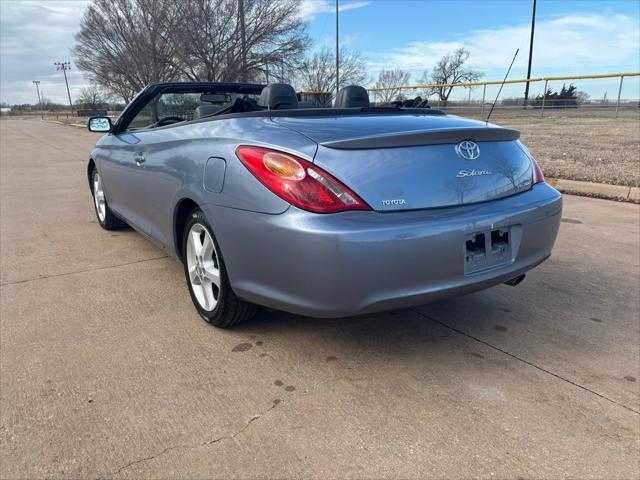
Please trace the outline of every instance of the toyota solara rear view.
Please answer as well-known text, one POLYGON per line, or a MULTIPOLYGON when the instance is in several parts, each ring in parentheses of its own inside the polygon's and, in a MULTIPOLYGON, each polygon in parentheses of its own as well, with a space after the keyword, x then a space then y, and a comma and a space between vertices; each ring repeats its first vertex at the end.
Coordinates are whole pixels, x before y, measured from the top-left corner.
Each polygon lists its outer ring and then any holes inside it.
POLYGON ((209 323, 224 328, 252 317, 259 305, 314 317, 337 317, 418 305, 439 298, 461 295, 503 283, 517 285, 528 271, 550 256, 558 231, 562 205, 561 195, 546 182, 536 162, 519 139, 519 131, 452 116, 431 108, 371 107, 365 88, 351 85, 339 91, 333 108, 308 108, 301 104, 291 86, 283 84, 170 83, 150 85, 138 94, 113 125, 107 116, 89 119, 89 130, 104 133, 89 156, 88 177, 99 225, 108 230, 129 225, 175 254, 183 263, 187 285, 197 312, 209 323))

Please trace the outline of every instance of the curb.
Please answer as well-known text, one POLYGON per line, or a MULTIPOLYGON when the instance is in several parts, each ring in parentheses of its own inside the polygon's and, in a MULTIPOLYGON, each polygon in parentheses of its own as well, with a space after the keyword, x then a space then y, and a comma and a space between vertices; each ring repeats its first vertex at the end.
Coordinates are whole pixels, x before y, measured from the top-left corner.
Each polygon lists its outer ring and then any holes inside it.
POLYGON ((635 187, 597 183, 562 179, 546 178, 547 182, 562 193, 574 194, 592 197, 622 201, 636 203, 640 203, 640 187, 635 187))
POLYGON ((49 119, 43 119, 45 120, 40 120, 49 123, 58 124, 60 125, 73 127, 78 128, 82 128, 82 129, 86 128, 86 124, 72 123, 65 123, 57 120, 49 119))

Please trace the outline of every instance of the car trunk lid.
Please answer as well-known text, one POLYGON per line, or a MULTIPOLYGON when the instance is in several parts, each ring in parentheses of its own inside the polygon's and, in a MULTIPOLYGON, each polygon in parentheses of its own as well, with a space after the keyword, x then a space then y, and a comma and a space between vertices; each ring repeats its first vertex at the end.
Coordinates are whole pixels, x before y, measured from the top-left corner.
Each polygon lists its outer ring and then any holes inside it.
POLYGON ((444 207, 487 201, 512 195, 530 189, 532 180, 532 167, 530 157, 518 140, 519 132, 484 123, 452 117, 418 116, 382 116, 373 117, 279 118, 274 120, 307 136, 319 144, 314 163, 343 182, 376 211, 392 211, 444 207), (460 151, 460 142, 471 141, 477 146, 479 155, 475 158, 473 152, 460 151))

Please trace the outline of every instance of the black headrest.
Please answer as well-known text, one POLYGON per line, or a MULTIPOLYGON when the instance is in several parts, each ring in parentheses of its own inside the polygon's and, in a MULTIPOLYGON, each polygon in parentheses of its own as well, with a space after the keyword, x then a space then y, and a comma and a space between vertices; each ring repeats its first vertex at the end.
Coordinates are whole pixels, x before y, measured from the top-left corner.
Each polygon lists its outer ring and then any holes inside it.
POLYGON ((272 109, 293 109, 298 108, 298 100, 295 92, 292 86, 287 84, 269 84, 262 90, 258 104, 264 107, 268 107, 272 109))
POLYGON ((369 97, 366 89, 360 86, 354 85, 341 88, 338 92, 335 101, 335 107, 338 108, 365 107, 365 108, 370 106, 369 97))

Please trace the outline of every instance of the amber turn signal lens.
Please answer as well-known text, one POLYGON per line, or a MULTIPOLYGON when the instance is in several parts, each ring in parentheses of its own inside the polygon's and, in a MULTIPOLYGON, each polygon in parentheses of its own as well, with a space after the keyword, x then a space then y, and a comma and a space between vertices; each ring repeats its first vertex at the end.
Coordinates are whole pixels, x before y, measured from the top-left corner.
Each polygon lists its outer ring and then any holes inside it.
POLYGON ((351 210, 371 210, 371 208, 352 191, 338 180, 309 161, 291 154, 261 147, 246 145, 241 145, 236 150, 237 156, 247 169, 264 185, 276 195, 298 208, 316 213, 336 213, 351 210))
POLYGON ((278 152, 269 152, 264 155, 263 162, 265 168, 274 174, 285 179, 296 181, 304 180, 305 174, 305 170, 296 160, 289 156, 278 152))

